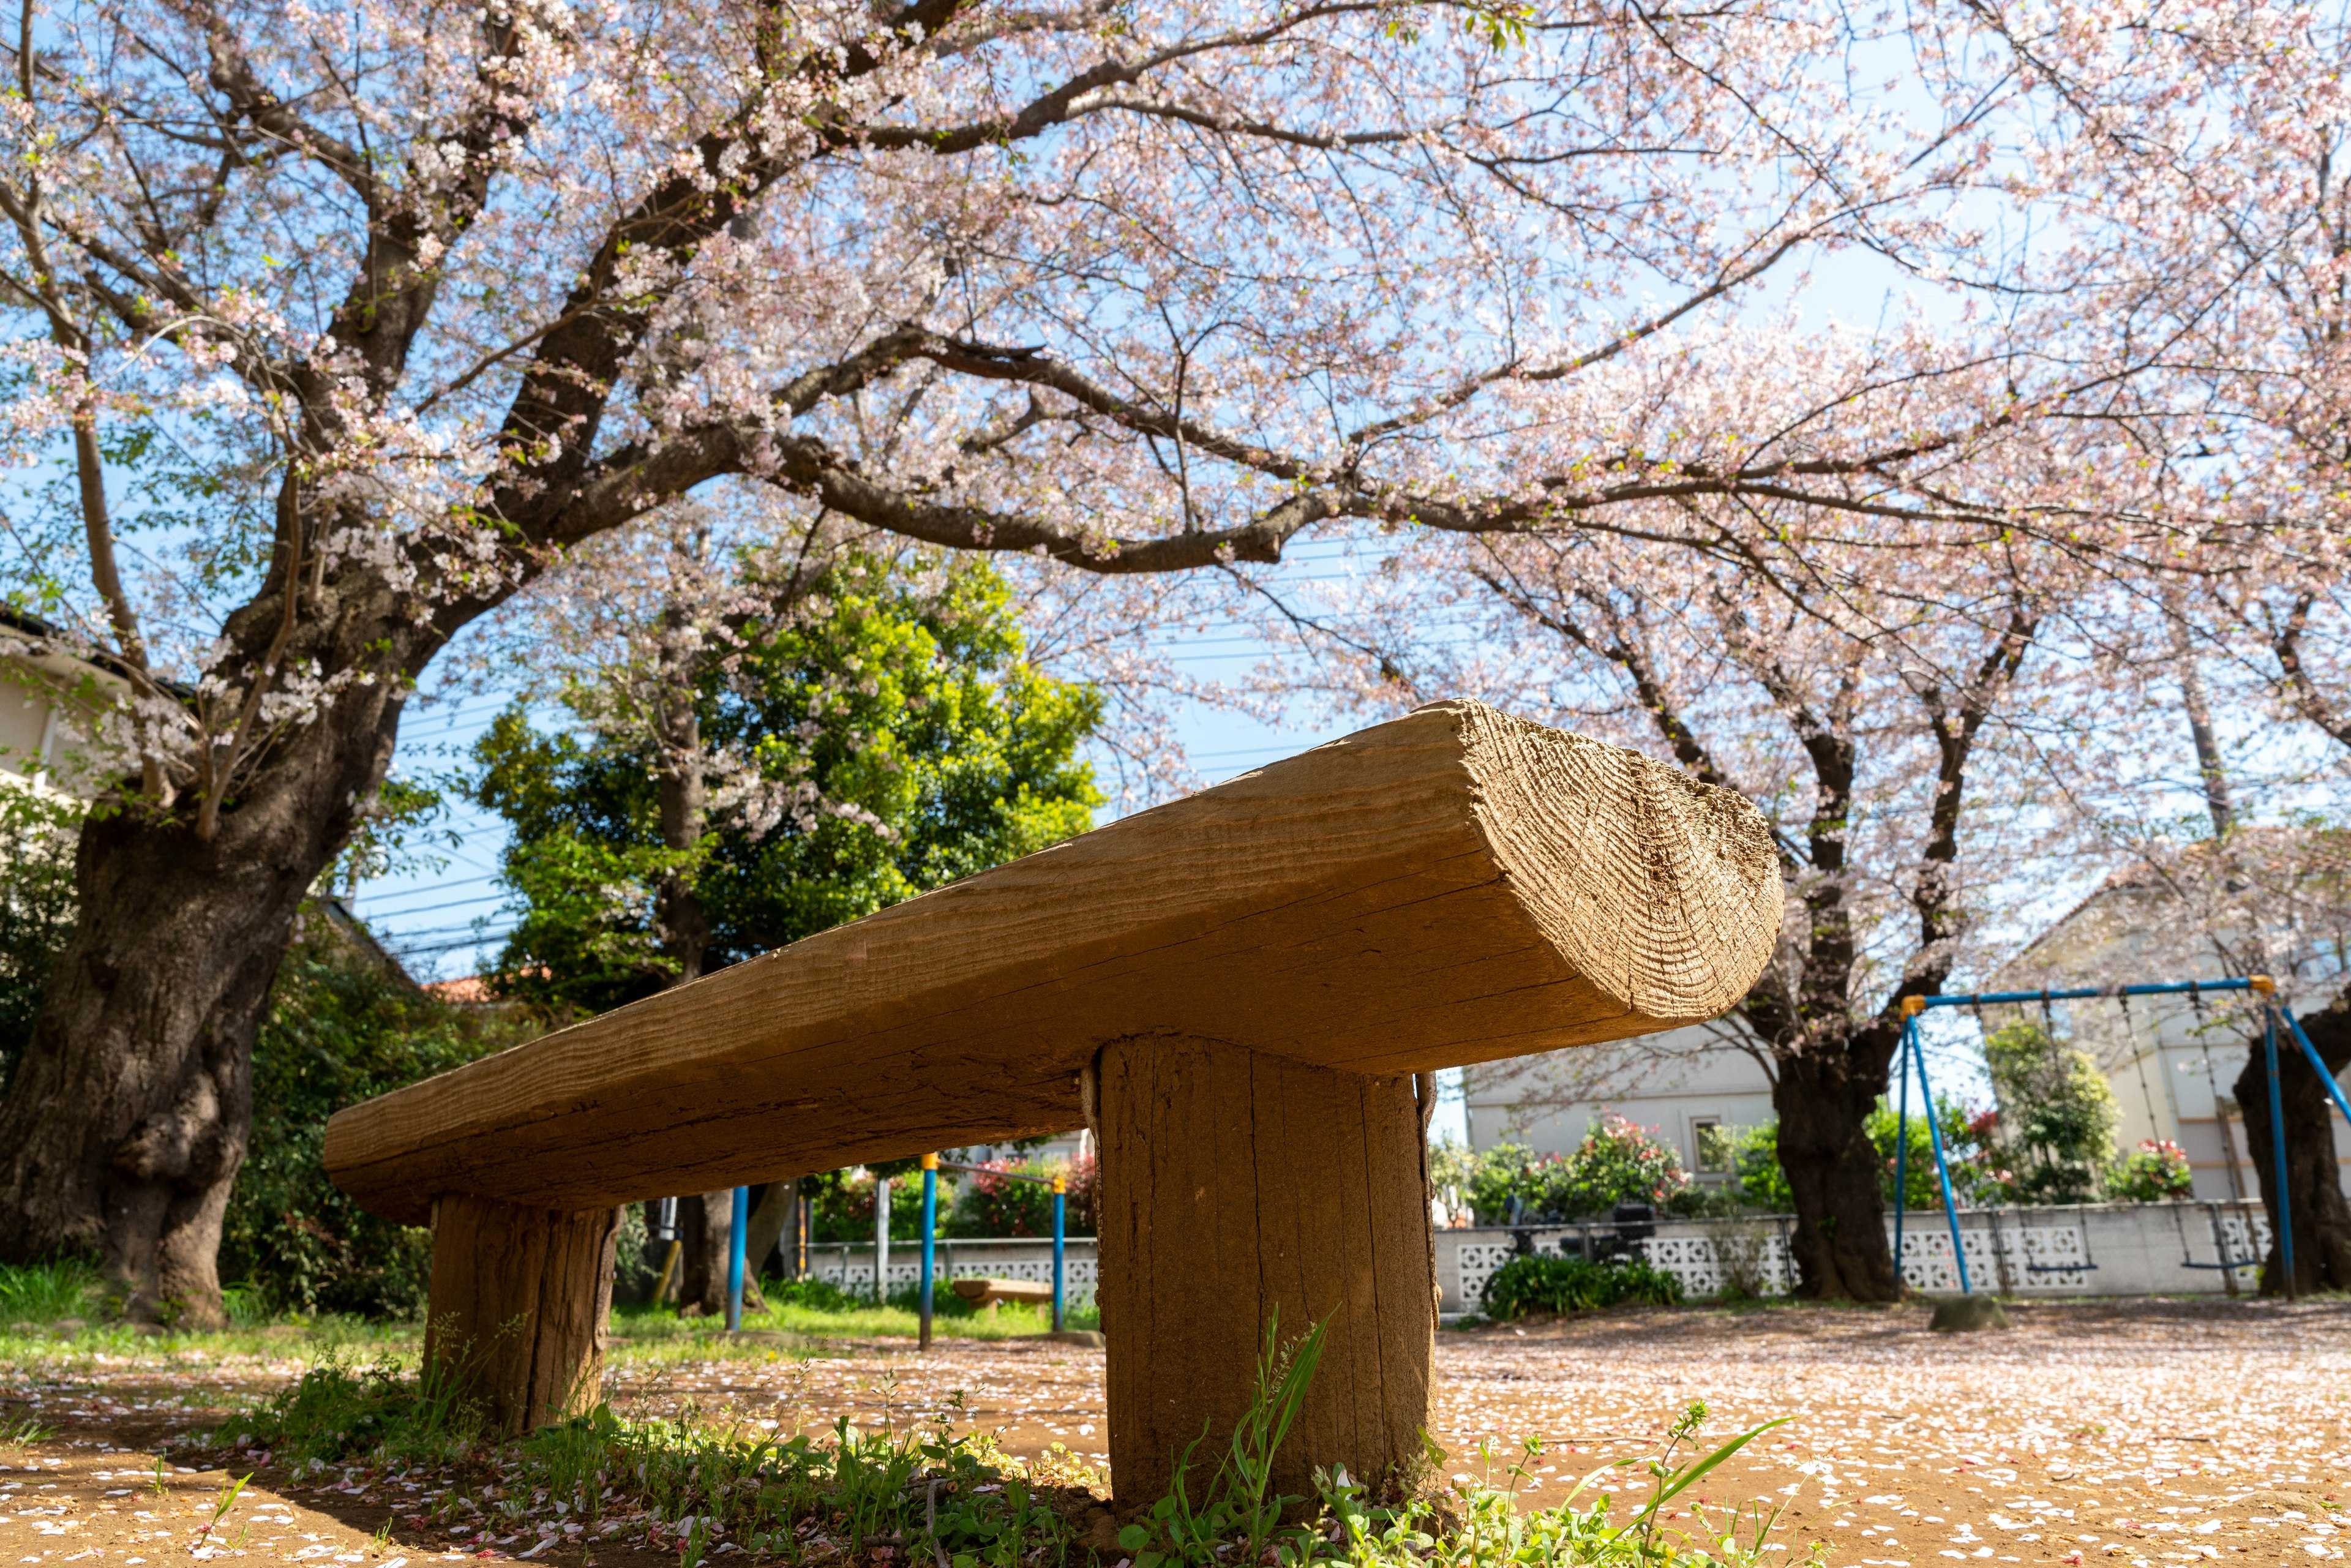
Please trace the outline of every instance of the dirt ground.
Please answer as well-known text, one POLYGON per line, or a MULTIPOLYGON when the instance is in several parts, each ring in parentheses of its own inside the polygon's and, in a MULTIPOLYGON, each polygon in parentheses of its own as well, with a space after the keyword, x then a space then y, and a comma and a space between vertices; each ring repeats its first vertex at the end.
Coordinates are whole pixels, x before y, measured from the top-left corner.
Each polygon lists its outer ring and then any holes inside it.
MULTIPOLYGON (((1701 1436, 1715 1442, 1774 1416, 1792 1418, 1714 1472, 1700 1490, 1716 1507, 1755 1497, 1788 1505, 1773 1545, 1799 1563, 1818 1542, 1830 1562, 1862 1568, 1932 1568, 1940 1560, 2154 1567, 2208 1559, 2259 1563, 2341 1559, 2351 1538, 2328 1504, 2351 1499, 2351 1305, 2144 1302, 2022 1306, 2008 1333, 1931 1334, 1923 1310, 1630 1312, 1439 1336, 1435 1436, 1455 1473, 1506 1477, 1526 1437, 1541 1440, 1524 1502, 1552 1503, 1593 1467, 1644 1453, 1692 1399, 1709 1406, 1701 1436)), ((300 1357, 207 1356, 198 1343, 156 1357, 85 1357, 37 1371, 0 1366, 0 1432, 29 1416, 56 1434, 33 1447, 0 1450, 0 1566, 88 1562, 158 1567, 191 1556, 392 1567, 465 1556, 630 1568, 653 1554, 557 1536, 454 1540, 427 1529, 398 1488, 309 1490, 266 1471, 225 1507, 229 1475, 156 1467, 167 1439, 299 1373, 300 1357)), ((672 1413, 686 1402, 756 1427, 924 1419, 944 1408, 1031 1455, 1055 1445, 1099 1464, 1106 1451, 1102 1352, 1033 1342, 946 1343, 928 1356, 871 1341, 822 1347, 618 1348, 607 1390, 624 1411, 672 1413)), ((1626 1507, 1640 1496, 1624 1470, 1606 1485, 1626 1507)))

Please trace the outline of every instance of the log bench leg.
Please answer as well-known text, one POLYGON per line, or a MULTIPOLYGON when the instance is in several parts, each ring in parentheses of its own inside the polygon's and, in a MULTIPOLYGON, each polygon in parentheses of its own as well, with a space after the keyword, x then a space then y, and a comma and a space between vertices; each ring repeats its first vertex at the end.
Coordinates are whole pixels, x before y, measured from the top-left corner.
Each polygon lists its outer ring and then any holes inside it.
POLYGON ((480 1197, 453 1194, 436 1199, 425 1352, 427 1363, 454 1378, 497 1431, 517 1434, 592 1407, 600 1399, 620 1213, 613 1209, 570 1212, 517 1207, 480 1197))
POLYGON ((1275 1490, 1312 1498, 1312 1469, 1337 1466, 1380 1490, 1415 1478, 1428 1416, 1436 1301, 1421 1126, 1411 1077, 1374 1078, 1254 1054, 1224 1042, 1147 1035, 1112 1043, 1097 1061, 1093 1106, 1101 1151, 1097 1221, 1113 1480, 1122 1511, 1130 1513, 1167 1494, 1177 1454, 1206 1430, 1186 1480, 1196 1500, 1203 1494, 1254 1387, 1254 1365, 1268 1317, 1278 1308, 1285 1341, 1327 1318, 1326 1346, 1309 1397, 1276 1465, 1275 1490))

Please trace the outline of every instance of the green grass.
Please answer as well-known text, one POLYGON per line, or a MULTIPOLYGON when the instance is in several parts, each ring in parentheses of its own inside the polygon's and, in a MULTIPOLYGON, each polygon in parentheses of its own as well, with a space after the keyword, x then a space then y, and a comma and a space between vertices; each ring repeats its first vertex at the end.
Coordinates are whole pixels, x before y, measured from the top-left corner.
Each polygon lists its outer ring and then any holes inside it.
POLYGON ((78 1260, 29 1265, 0 1265, 0 1333, 10 1332, 22 1322, 46 1331, 57 1319, 78 1318, 87 1321, 102 1314, 104 1303, 102 1282, 95 1269, 78 1260))
MULTIPOLYGON (((451 1388, 392 1364, 328 1358, 268 1402, 226 1419, 208 1438, 215 1456, 235 1465, 285 1464, 310 1475, 331 1472, 354 1491, 396 1481, 435 1522, 507 1543, 576 1525, 590 1542, 619 1537, 700 1568, 723 1544, 796 1568, 870 1561, 884 1544, 911 1563, 961 1568, 1101 1568, 1105 1560, 1079 1538, 1101 1479, 1057 1450, 1032 1463, 1005 1455, 988 1434, 957 1430, 954 1409, 924 1423, 783 1432, 710 1418, 689 1407, 674 1419, 631 1420, 606 1406, 517 1441, 493 1442, 451 1388)), ((1696 1439, 1707 1408, 1695 1403, 1653 1452, 1593 1470, 1562 1507, 1520 1513, 1516 1500, 1544 1452, 1539 1440, 1508 1459, 1482 1448, 1444 1488, 1430 1480, 1449 1458, 1431 1448, 1426 1475, 1404 1500, 1379 1500, 1345 1472, 1316 1471, 1311 1499, 1273 1493, 1274 1460, 1318 1371, 1321 1328, 1285 1343, 1270 1322, 1252 1399, 1227 1442, 1202 1459, 1196 1443, 1172 1492, 1124 1530, 1109 1561, 1131 1557, 1134 1568, 1762 1568, 1779 1516, 1760 1503, 1728 1511, 1689 1506, 1684 1494, 1772 1422, 1708 1449, 1696 1439), (1605 1481, 1620 1469, 1640 1477, 1646 1497, 1620 1521, 1605 1481), (1660 1523, 1660 1506, 1680 1498, 1696 1524, 1673 1530, 1660 1523)))
MULTIPOLYGON (((914 1339, 920 1332, 912 1288, 893 1293, 887 1306, 848 1295, 821 1281, 788 1282, 774 1278, 762 1282, 766 1310, 745 1313, 744 1330, 810 1339, 914 1339)), ((642 1304, 615 1308, 611 1325, 614 1337, 632 1354, 703 1349, 720 1354, 728 1348, 720 1319, 679 1317, 674 1307, 642 1304)), ((1044 1333, 1050 1328, 1050 1308, 1002 1302, 991 1313, 974 1307, 941 1285, 934 1298, 934 1339, 997 1341, 1044 1333)), ((1065 1326, 1073 1329, 1099 1329, 1100 1312, 1090 1301, 1065 1313, 1065 1326)), ((766 1350, 755 1341, 750 1349, 766 1350)))

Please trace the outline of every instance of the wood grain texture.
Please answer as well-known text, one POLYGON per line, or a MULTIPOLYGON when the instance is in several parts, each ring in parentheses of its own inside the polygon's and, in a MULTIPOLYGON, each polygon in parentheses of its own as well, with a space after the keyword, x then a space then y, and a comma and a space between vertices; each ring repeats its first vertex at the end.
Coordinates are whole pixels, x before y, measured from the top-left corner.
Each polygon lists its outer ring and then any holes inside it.
POLYGON ((426 1360, 446 1369, 499 1432, 521 1432, 593 1407, 600 1398, 620 1214, 614 1208, 574 1213, 513 1206, 465 1195, 449 1195, 434 1206, 433 1268, 427 1314, 426 1360))
POLYGON ((1167 1494, 1176 1457, 1205 1432, 1188 1482, 1196 1498, 1212 1475, 1253 1387, 1253 1367, 1266 1323, 1277 1314, 1284 1341, 1325 1322, 1326 1347, 1308 1399, 1277 1464, 1276 1490, 1311 1498, 1313 1468, 1340 1466, 1377 1488, 1409 1476, 1427 1419, 1436 1301, 1417 1105, 1409 1075, 1371 1076, 1305 1064, 1213 1041, 1160 1035, 1112 1042, 1100 1060, 1099 1299, 1106 1338, 1111 1469, 1119 1499, 1138 1505, 1167 1494))
POLYGON ((1765 823, 1745 800, 1636 755, 1461 702, 1434 706, 336 1115, 325 1155, 338 1184, 375 1213, 416 1223, 437 1193, 465 1192, 569 1210, 1066 1129, 1079 1124, 1076 1074, 1107 1040, 1154 1029, 1218 1039, 1311 1064, 1387 1076, 1616 1039, 1717 1016, 1747 990, 1770 954, 1781 924, 1782 885, 1765 823))

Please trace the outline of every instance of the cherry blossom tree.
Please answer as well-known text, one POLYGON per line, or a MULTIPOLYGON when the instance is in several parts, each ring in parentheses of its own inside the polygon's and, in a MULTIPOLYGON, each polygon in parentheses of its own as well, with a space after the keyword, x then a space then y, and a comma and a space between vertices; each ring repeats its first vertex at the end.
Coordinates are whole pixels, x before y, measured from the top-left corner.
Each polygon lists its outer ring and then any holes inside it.
POLYGON ((1938 610, 1898 574, 1871 565, 1868 577, 1799 596, 1771 583, 1771 561, 1703 565, 1676 549, 1590 538, 1485 540, 1464 564, 1506 615, 1492 635, 1509 638, 1526 699, 1584 711, 1630 744, 1668 755, 1698 778, 1748 793, 1774 821, 1790 884, 1789 918, 1777 958, 1739 1009, 1772 1082, 1780 1155, 1798 1215, 1792 1241, 1804 1295, 1891 1301, 1899 1291, 1883 1227, 1882 1168, 1866 1121, 1890 1084, 1906 997, 1935 994, 1967 958, 1991 856, 2016 842, 1985 802, 2005 795, 1996 731, 2049 617, 2041 595, 2019 580, 1992 576, 1964 602, 1938 610))
POLYGON ((1984 103, 1909 118, 1856 85, 1886 39, 1841 7, 1773 0, 1690 12, 1342 0, 1263 8, 947 0, 655 8, 628 0, 507 0, 458 15, 422 0, 75 0, 25 11, 14 40, 0 292, 8 308, 11 597, 60 624, 57 643, 118 661, 130 690, 107 716, 123 779, 81 841, 78 926, 0 1115, 0 1255, 99 1254, 135 1314, 215 1319, 214 1240, 246 1128, 249 1044, 298 899, 369 812, 415 682, 450 640, 580 546, 726 479, 768 487, 802 525, 839 518, 938 547, 1022 554, 1100 576, 1263 565, 1316 529, 1523 533, 1660 501, 1731 494, 1980 535, 2064 513, 2006 482, 2003 444, 2080 391, 2067 368, 2001 345, 1897 335, 1876 360, 1818 351, 1798 327, 1732 327, 1753 292, 1845 246, 1897 256, 1964 253, 1959 197, 1982 186, 1984 103), (1750 388, 1802 416, 1748 423, 1750 388))

